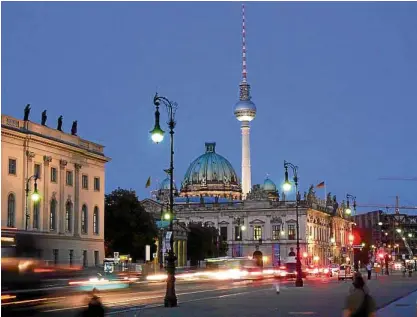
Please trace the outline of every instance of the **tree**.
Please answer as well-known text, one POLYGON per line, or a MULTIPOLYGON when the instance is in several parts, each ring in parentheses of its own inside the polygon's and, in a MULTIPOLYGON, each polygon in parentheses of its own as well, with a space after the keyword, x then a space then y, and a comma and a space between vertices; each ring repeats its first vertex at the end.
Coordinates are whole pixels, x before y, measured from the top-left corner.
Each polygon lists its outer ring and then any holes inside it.
POLYGON ((222 240, 218 230, 214 227, 205 225, 204 227, 202 223, 190 223, 188 226, 189 231, 188 236, 187 247, 188 257, 190 260, 191 265, 197 265, 198 261, 204 260, 206 258, 222 256, 226 255, 228 249, 227 242, 222 240))
POLYGON ((145 245, 151 245, 151 253, 155 252, 156 247, 153 241, 157 235, 157 229, 152 216, 143 209, 134 190, 117 189, 105 196, 105 242, 106 254, 112 256, 115 251, 121 254, 130 254, 133 261, 145 258, 145 245))

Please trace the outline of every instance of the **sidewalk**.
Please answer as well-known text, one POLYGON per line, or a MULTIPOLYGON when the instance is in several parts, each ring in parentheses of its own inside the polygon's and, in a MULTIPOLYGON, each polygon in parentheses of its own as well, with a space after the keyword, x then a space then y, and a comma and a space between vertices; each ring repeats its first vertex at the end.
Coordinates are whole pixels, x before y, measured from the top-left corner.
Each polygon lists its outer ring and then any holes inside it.
POLYGON ((412 293, 407 296, 400 299, 377 311, 377 317, 417 317, 417 291, 412 293))

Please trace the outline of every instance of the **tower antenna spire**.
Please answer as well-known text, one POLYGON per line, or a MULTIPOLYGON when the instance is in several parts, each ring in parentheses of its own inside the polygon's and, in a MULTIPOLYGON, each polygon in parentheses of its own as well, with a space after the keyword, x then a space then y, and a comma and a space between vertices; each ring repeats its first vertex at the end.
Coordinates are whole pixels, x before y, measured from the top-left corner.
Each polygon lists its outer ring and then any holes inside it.
POLYGON ((245 6, 246 5, 242 4, 242 82, 247 82, 247 74, 246 55, 246 38, 245 19, 245 6))

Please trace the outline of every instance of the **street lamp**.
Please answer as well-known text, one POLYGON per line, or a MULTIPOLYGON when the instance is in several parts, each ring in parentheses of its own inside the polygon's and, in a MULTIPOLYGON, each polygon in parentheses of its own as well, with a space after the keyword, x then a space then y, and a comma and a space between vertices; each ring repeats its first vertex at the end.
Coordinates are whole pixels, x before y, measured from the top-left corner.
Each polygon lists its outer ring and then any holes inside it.
POLYGON ((285 181, 283 185, 283 189, 288 192, 291 188, 291 184, 288 178, 288 168, 291 168, 293 172, 293 179, 295 187, 296 197, 296 236, 297 234, 296 241, 296 269, 297 275, 295 283, 295 287, 303 287, 302 273, 301 266, 300 252, 299 231, 299 214, 298 209, 300 200, 301 200, 299 191, 298 190, 298 166, 296 166, 291 163, 284 160, 285 177, 285 181))
POLYGON ((345 210, 345 213, 349 215, 352 214, 352 211, 350 207, 350 199, 352 199, 353 203, 353 209, 354 207, 353 211, 356 212, 356 197, 352 195, 348 194, 346 196, 347 202, 347 206, 345 210))
POLYGON ((154 97, 154 104, 156 108, 155 115, 155 122, 154 129, 150 131, 153 142, 158 143, 162 142, 164 135, 164 131, 161 129, 159 121, 160 117, 159 107, 161 102, 165 105, 167 110, 169 119, 168 123, 170 136, 170 166, 169 170, 170 178, 170 189, 169 193, 170 197, 169 202, 169 215, 165 214, 164 218, 170 221, 169 228, 171 232, 170 245, 170 249, 168 253, 166 269, 167 269, 167 284, 166 293, 164 301, 164 307, 177 307, 177 298, 175 290, 175 266, 176 256, 173 249, 174 240, 173 233, 174 196, 174 185, 173 187, 174 179, 174 129, 176 125, 175 119, 175 115, 178 105, 174 102, 169 101, 167 98, 160 96, 156 93, 154 97))
POLYGON ((25 210, 26 216, 26 220, 25 229, 27 232, 29 223, 30 216, 28 207, 29 203, 28 201, 30 189, 29 186, 31 180, 34 179, 34 190, 32 194, 31 195, 31 200, 34 202, 38 202, 40 199, 41 198, 39 192, 38 194, 37 184, 38 176, 37 174, 28 178, 26 182, 25 197, 26 195, 26 212, 25 210))

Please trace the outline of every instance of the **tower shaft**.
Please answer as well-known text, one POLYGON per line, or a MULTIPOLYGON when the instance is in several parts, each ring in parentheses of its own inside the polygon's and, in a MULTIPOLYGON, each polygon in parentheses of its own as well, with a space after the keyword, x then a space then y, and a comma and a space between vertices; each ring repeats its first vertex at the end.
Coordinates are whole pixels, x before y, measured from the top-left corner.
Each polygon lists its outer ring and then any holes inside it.
POLYGON ((246 195, 250 192, 251 188, 251 171, 250 148, 250 129, 249 122, 243 121, 241 123, 242 145, 242 193, 243 199, 246 199, 246 195))

